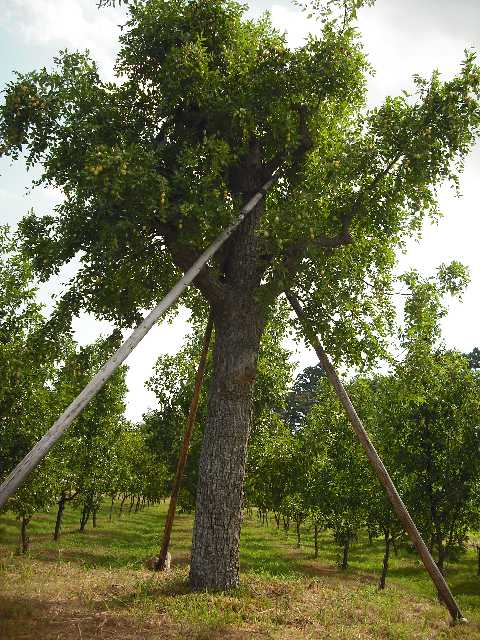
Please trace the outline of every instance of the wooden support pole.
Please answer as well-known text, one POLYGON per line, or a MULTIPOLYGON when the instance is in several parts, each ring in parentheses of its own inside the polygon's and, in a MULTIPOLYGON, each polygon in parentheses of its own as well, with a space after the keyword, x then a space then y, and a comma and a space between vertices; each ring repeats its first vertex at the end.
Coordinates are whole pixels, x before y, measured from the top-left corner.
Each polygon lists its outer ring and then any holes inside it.
POLYGON ((60 417, 43 437, 13 470, 0 486, 0 509, 4 506, 8 499, 26 479, 92 399, 100 390, 117 369, 130 354, 165 312, 175 303, 186 288, 190 285, 206 264, 226 241, 265 195, 270 188, 280 177, 280 168, 273 172, 271 177, 243 208, 234 222, 218 236, 216 240, 207 248, 191 267, 158 305, 134 330, 128 338, 92 379, 78 396, 71 403, 60 417))
POLYGON ((167 556, 170 543, 171 533, 176 510, 176 506, 185 466, 187 459, 191 436, 195 422, 209 349, 213 327, 213 320, 212 313, 210 312, 204 336, 202 350, 196 374, 195 381, 194 391, 191 402, 181 450, 177 465, 164 531, 160 554, 154 568, 157 571, 165 570, 167 563, 167 556))
POLYGON ((287 291, 286 296, 296 314, 303 329, 306 337, 315 351, 329 381, 332 385, 365 452, 377 476, 384 488, 393 507, 421 558, 427 571, 436 587, 441 598, 447 607, 454 622, 467 622, 463 615, 446 582, 423 540, 406 507, 398 493, 383 463, 370 440, 366 431, 346 391, 316 334, 312 331, 299 300, 292 291, 287 291))

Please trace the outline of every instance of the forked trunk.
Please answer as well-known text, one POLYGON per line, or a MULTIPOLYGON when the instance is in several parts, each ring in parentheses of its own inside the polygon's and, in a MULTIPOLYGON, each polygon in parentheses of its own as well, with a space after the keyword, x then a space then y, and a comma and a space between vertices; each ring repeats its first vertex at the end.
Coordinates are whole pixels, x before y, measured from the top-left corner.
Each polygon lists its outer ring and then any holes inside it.
POLYGON ((205 429, 200 461, 190 575, 190 585, 195 590, 225 590, 238 586, 239 576, 239 547, 241 523, 241 513, 247 446, 251 417, 251 398, 263 322, 250 296, 241 293, 231 297, 221 310, 213 309, 216 333, 213 376, 210 383, 208 420, 205 429))
POLYGON ((92 495, 88 494, 86 498, 84 503, 80 522, 80 526, 79 531, 84 534, 85 528, 90 516, 92 509, 92 495))

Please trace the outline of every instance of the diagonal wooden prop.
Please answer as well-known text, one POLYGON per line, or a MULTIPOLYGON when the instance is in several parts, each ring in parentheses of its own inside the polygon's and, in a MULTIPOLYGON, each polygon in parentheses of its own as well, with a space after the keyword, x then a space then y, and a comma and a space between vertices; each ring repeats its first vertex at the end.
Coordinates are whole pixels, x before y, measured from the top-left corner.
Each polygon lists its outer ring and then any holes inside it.
POLYGON ((196 418, 200 395, 210 344, 213 327, 213 319, 211 311, 210 313, 204 335, 202 350, 196 374, 194 391, 191 402, 181 450, 177 465, 176 473, 172 489, 167 517, 165 522, 164 533, 159 557, 153 568, 157 571, 161 571, 165 570, 168 551, 173 523, 175 516, 176 506, 184 469, 186 463, 190 441, 196 418))
POLYGON ((270 188, 280 177, 280 168, 277 168, 270 178, 242 209, 235 221, 217 237, 158 305, 134 330, 128 338, 115 353, 97 373, 78 396, 72 402, 49 430, 43 437, 13 470, 0 486, 0 509, 4 506, 7 500, 26 479, 91 400, 105 384, 115 371, 130 354, 160 318, 177 300, 183 292, 192 282, 209 260, 228 239, 265 195, 270 188))
POLYGON ((446 605, 452 618, 453 622, 467 622, 463 615, 444 578, 432 557, 385 467, 369 438, 367 433, 335 369, 329 359, 319 339, 311 328, 301 305, 298 299, 292 291, 286 291, 286 296, 298 318, 306 337, 314 349, 330 383, 333 387, 364 450, 377 476, 384 488, 393 507, 421 558, 425 567, 437 589, 442 600, 446 605))

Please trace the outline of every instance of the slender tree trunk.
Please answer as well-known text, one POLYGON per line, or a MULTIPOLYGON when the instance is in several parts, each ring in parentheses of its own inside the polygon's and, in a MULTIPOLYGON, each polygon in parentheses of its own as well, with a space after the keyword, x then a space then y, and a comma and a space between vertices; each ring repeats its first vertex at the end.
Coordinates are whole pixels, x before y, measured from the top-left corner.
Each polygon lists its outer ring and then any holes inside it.
POLYGON ((140 507, 140 503, 141 497, 139 496, 137 496, 137 498, 134 513, 137 513, 140 507))
POLYGON ((316 522, 314 525, 314 541, 315 555, 315 559, 319 558, 318 557, 318 525, 316 522))
POLYGON ((55 527, 53 539, 57 542, 59 540, 61 528, 62 519, 65 507, 66 499, 66 493, 62 492, 60 499, 58 503, 58 507, 55 527))
POLYGON ((288 516, 287 517, 283 516, 283 524, 284 532, 287 533, 288 533, 290 524, 290 520, 288 516))
POLYGON ((21 535, 22 553, 25 554, 29 551, 29 544, 30 542, 27 530, 31 517, 32 516, 28 517, 24 515, 21 518, 21 535))
POLYGON ((131 499, 128 513, 130 514, 135 504, 135 496, 133 495, 132 494, 131 499))
POLYGON ((119 513, 119 518, 121 518, 123 510, 123 508, 125 501, 127 497, 126 495, 123 495, 121 502, 119 513))
POLYGON ((90 514, 90 510, 85 506, 84 506, 81 517, 80 523, 79 532, 83 533, 85 532, 85 528, 89 518, 90 514))
POLYGON ((280 525, 280 515, 278 513, 274 512, 274 516, 276 525, 276 528, 279 529, 280 525))
MULTIPOLYGON (((445 567, 446 551, 442 541, 440 537, 437 538, 438 554, 438 559, 437 564, 438 568, 443 576, 445 576, 445 567)), ((439 602, 444 602, 441 592, 437 588, 437 597, 439 602)))
POLYGON ((385 550, 384 554, 382 570, 379 582, 379 589, 383 590, 385 587, 386 577, 388 569, 390 550, 391 537, 389 530, 385 530, 385 550))
POLYGON ((92 498, 91 494, 88 494, 85 500, 82 512, 79 531, 84 534, 85 528, 89 518, 92 510, 92 498))
POLYGON ((346 570, 348 567, 348 561, 350 542, 350 538, 348 535, 343 546, 343 555, 342 559, 341 568, 342 570, 346 570))
POLYGON ((111 498, 111 502, 109 514, 109 521, 113 520, 112 519, 113 510, 114 504, 115 496, 112 496, 111 498))
POLYGON ((391 541, 392 547, 394 551, 395 556, 398 556, 398 549, 395 537, 393 536, 391 536, 391 541))
POLYGON ((301 544, 301 534, 300 529, 301 519, 297 517, 296 520, 296 536, 297 540, 296 544, 297 548, 300 548, 301 544))
MULTIPOLYGON (((209 407, 200 459, 190 575, 190 585, 195 590, 224 590, 237 587, 239 582, 239 547, 246 455, 251 419, 251 397, 263 324, 263 316, 257 308, 252 289, 247 286, 242 290, 236 290, 220 307, 212 305, 215 327, 215 343, 213 372, 209 392, 209 407)), ((244 264, 238 267, 241 273, 244 266, 248 273, 252 265, 244 264)))

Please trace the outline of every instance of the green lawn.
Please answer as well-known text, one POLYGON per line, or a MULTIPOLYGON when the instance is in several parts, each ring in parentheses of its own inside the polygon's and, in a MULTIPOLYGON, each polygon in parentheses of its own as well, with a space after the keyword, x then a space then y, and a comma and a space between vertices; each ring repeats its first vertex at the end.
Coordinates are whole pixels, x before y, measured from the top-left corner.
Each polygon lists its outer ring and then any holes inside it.
POLYGON ((260 524, 256 518, 246 518, 242 534, 242 587, 235 592, 226 594, 189 593, 187 582, 192 516, 179 514, 172 537, 172 570, 167 574, 154 574, 144 566, 145 560, 157 553, 166 508, 164 504, 118 518, 118 506, 110 523, 106 507, 99 515, 97 528, 78 533, 79 513, 69 509, 66 513, 60 543, 52 542, 55 513, 37 515, 30 524, 31 551, 26 557, 18 555, 18 523, 9 513, 0 518, 0 636, 1 640, 93 638, 142 639, 264 638, 398 639, 457 638, 480 639, 480 577, 476 575, 476 558, 471 550, 448 568, 448 580, 470 624, 450 628, 447 611, 436 602, 434 589, 415 555, 403 549, 393 557, 385 591, 380 593, 376 587, 382 560, 382 544, 361 539, 351 549, 350 569, 344 572, 338 570, 339 550, 326 532, 322 535, 319 558, 314 560, 311 533, 305 528, 301 549, 295 549, 295 536, 260 524))

